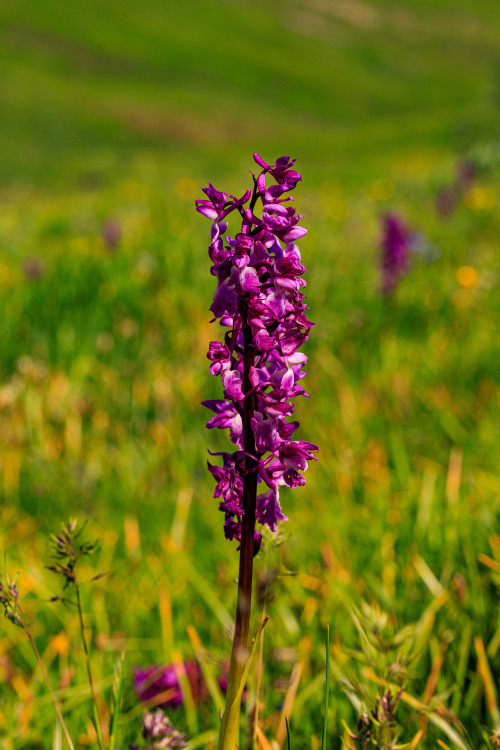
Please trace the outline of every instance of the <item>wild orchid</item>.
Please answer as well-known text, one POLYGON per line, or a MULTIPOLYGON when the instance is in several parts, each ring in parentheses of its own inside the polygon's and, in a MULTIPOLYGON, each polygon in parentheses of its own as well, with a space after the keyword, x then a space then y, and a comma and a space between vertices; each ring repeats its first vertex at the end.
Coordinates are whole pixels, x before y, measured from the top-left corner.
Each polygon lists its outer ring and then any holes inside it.
POLYGON ((395 290, 401 276, 409 271, 410 256, 411 233, 402 219, 393 213, 387 213, 382 217, 383 233, 381 244, 381 290, 383 294, 390 294, 395 290))
POLYGON ((299 351, 313 325, 306 316, 304 269, 296 242, 308 232, 299 223, 301 217, 289 203, 294 200, 289 194, 302 179, 289 157, 281 157, 271 166, 256 153, 253 158, 261 171, 256 177, 252 172, 253 186, 240 198, 218 190, 211 183, 204 190, 206 198, 195 202, 197 210, 212 221, 209 255, 217 284, 211 308, 215 320, 227 329, 223 341, 211 341, 207 357, 211 361, 210 372, 221 377, 224 398, 202 402, 214 413, 206 427, 229 429, 229 437, 237 450, 213 454, 222 457, 222 466, 207 464, 217 483, 214 494, 225 517, 224 530, 226 538, 240 541, 240 558, 237 612, 226 707, 222 725, 219 747, 233 750, 237 735, 239 703, 248 651, 248 636, 251 602, 253 558, 260 548, 262 536, 256 528, 256 522, 275 532, 279 521, 287 520, 280 503, 280 488, 305 485, 304 473, 318 448, 311 443, 293 437, 300 423, 288 419, 294 413, 293 398, 307 395, 300 384, 307 356, 299 351), (228 236, 228 216, 237 212, 242 227, 234 237, 228 236), (268 177, 274 178, 275 184, 268 184, 268 177))

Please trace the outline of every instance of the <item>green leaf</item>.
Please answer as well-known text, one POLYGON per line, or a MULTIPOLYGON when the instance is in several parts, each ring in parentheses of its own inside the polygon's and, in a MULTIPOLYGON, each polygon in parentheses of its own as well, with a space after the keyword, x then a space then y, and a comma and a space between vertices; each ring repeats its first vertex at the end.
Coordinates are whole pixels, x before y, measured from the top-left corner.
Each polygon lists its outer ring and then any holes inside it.
POLYGON ((326 750, 327 724, 328 716, 329 694, 330 661, 330 639, 329 626, 328 624, 326 634, 326 670, 325 691, 324 714, 322 741, 322 750, 326 750))
POLYGON ((219 741, 219 750, 235 750, 236 742, 238 734, 240 713, 241 709, 241 700, 244 688, 252 665, 255 658, 258 643, 263 630, 269 619, 268 615, 263 621, 253 641, 252 649, 244 669, 240 682, 229 706, 226 710, 223 717, 219 741))

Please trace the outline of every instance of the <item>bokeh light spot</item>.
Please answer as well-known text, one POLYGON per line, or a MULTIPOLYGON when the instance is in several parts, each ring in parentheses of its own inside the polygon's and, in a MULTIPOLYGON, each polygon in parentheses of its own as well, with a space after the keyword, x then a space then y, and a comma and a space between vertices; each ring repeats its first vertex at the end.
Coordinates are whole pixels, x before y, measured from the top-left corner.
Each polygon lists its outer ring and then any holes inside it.
POLYGON ((462 286, 466 288, 471 288, 477 286, 479 278, 477 270, 472 267, 468 266, 462 266, 457 270, 456 275, 457 282, 462 286))
POLYGON ((51 638, 49 644, 51 649, 57 654, 64 655, 68 653, 69 645, 69 639, 66 633, 63 631, 56 635, 51 638))
POLYGON ((114 338, 110 333, 106 332, 102 332, 97 335, 96 341, 96 347, 99 352, 104 353, 108 353, 113 349, 114 345, 114 338))
POLYGON ((465 205, 472 210, 477 211, 487 211, 492 209, 496 206, 497 198, 496 193, 490 188, 474 187, 467 191, 464 196, 465 205))

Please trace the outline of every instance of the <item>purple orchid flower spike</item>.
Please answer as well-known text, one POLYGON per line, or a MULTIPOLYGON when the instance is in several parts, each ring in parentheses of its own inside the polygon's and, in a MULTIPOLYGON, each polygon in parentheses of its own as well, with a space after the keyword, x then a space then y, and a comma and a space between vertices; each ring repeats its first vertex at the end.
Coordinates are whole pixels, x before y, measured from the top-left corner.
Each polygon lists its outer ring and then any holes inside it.
POLYGON ((286 156, 278 158, 274 164, 268 164, 256 153, 253 158, 262 171, 254 180, 253 194, 249 189, 240 200, 211 186, 203 189, 208 199, 195 201, 197 210, 212 221, 209 255, 212 263, 211 272, 218 280, 211 308, 214 318, 229 328, 224 342, 212 341, 207 356, 211 363, 210 373, 221 377, 225 399, 203 402, 214 414, 207 424, 208 428, 229 428, 231 441, 238 447, 230 461, 224 460, 224 469, 209 468, 217 480, 216 497, 221 498, 220 508, 225 514, 225 531, 228 538, 240 539, 243 504, 238 494, 242 489, 243 463, 239 454, 243 449, 243 413, 245 403, 251 393, 252 405, 251 426, 255 451, 252 471, 257 472, 257 462, 262 459, 272 461, 273 489, 261 496, 256 512, 257 521, 275 531, 277 520, 286 520, 279 503, 279 486, 297 487, 305 483, 304 471, 317 448, 308 443, 291 441, 291 433, 299 424, 293 422, 293 430, 288 429, 286 420, 294 411, 292 399, 306 393, 297 383, 304 375, 303 366, 307 358, 298 351, 307 338, 312 325, 306 316, 303 275, 305 268, 296 242, 308 232, 299 223, 301 216, 290 206, 283 205, 290 197, 282 197, 293 190, 302 177, 293 167, 295 161, 286 156), (245 386, 243 329, 246 324, 250 330, 254 361, 249 386, 245 386), (241 228, 234 238, 225 235, 232 212, 241 220, 241 228), (276 185, 266 185, 269 175, 276 181, 276 185))
POLYGON ((383 235, 381 245, 381 269, 382 273, 381 286, 381 290, 383 294, 391 294, 396 288, 400 277, 408 272, 410 260, 410 249, 411 233, 402 219, 394 214, 388 213, 382 217, 383 227, 383 235))

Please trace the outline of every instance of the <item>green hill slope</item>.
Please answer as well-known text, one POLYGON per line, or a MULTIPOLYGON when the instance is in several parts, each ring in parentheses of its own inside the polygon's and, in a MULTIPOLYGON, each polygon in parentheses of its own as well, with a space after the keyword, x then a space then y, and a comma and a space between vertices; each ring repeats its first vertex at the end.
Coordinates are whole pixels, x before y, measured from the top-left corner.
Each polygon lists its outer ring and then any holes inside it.
POLYGON ((256 149, 299 153, 321 173, 356 173, 380 164, 392 154, 454 149, 495 128, 498 115, 498 9, 493 2, 434 3, 297 0, 290 2, 161 2, 157 0, 65 3, 60 0, 12 0, 3 4, 0 14, 3 71, 0 94, 5 114, 0 120, 1 180, 50 181, 90 171, 100 174, 123 169, 145 151, 174 164, 233 165, 235 153, 256 149))

